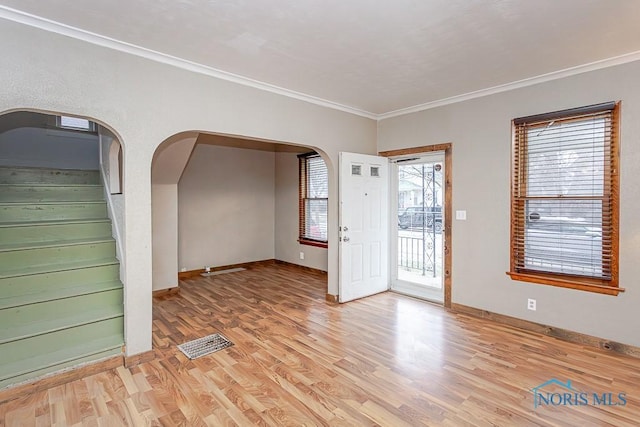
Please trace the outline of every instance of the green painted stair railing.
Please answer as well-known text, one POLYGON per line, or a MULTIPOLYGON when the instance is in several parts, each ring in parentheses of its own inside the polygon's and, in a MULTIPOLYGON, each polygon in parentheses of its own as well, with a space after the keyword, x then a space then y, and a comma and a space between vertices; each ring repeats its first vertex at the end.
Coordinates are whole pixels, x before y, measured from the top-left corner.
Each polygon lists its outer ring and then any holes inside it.
POLYGON ((123 286, 119 279, 119 268, 111 226, 107 214, 99 172, 95 171, 15 167, 0 167, 0 388, 36 378, 48 373, 122 353, 124 338, 123 286))

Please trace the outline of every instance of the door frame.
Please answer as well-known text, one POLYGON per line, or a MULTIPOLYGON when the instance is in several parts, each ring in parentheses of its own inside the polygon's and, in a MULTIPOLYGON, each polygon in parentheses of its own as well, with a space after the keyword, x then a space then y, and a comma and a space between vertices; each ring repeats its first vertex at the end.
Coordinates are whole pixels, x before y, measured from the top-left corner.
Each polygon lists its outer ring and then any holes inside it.
POLYGON ((445 164, 445 169, 444 184, 445 188, 444 201, 444 246, 444 285, 444 297, 443 306, 450 310, 452 303, 452 279, 451 275, 452 259, 452 179, 452 143, 444 143, 433 145, 416 147, 403 149, 384 151, 378 153, 379 156, 388 157, 393 157, 397 156, 427 154, 431 152, 440 151, 444 152, 445 164))
MULTIPOLYGON (((434 238, 433 242, 434 246, 433 250, 434 262, 436 261, 436 254, 440 254, 440 259, 437 263, 436 271, 440 269, 441 274, 432 276, 438 280, 438 289, 433 288, 429 285, 419 283, 419 281, 414 282, 407 278, 403 279, 400 278, 398 262, 399 258, 399 242, 400 230, 393 221, 390 225, 390 281, 390 290, 435 303, 440 305, 444 304, 444 270, 445 265, 444 254, 444 229, 433 234, 434 228, 427 231, 424 237, 428 240, 431 234, 434 238)), ((431 152, 392 157, 390 166, 391 170, 390 176, 392 192, 390 190, 390 214, 395 218, 396 210, 392 208, 398 207, 399 198, 398 189, 400 168, 409 165, 442 164, 443 168, 441 176, 439 180, 442 202, 445 202, 445 180, 446 174, 445 155, 444 151, 433 151, 431 152)), ((426 228, 425 217, 415 219, 426 228)), ((444 214, 441 225, 445 225, 446 212, 442 211, 444 214)), ((398 209, 398 227, 400 221, 398 209)), ((432 170, 429 165, 428 170, 432 170)), ((442 207, 446 207, 446 203, 442 207)), ((436 220, 434 215, 433 220, 436 220)))

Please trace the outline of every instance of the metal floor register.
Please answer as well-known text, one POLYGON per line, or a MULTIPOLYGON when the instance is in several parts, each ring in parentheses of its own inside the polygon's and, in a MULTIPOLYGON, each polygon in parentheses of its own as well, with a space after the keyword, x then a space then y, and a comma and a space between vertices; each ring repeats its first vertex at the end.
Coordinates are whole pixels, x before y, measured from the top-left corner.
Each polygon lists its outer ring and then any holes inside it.
POLYGON ((192 360, 229 347, 234 344, 221 334, 217 333, 185 343, 177 346, 188 358, 192 360))

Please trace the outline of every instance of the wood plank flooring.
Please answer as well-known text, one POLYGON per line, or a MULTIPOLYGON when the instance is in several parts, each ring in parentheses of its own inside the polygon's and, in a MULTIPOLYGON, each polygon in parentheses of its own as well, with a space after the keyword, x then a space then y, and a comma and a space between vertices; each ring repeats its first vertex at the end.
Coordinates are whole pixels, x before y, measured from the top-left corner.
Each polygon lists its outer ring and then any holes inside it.
MULTIPOLYGON (((640 360, 612 354, 482 320, 446 312, 443 308, 395 294, 385 293, 343 305, 325 303, 326 277, 287 265, 258 266, 242 272, 182 281, 180 294, 154 298, 153 342, 156 359, 128 369, 122 367, 0 404, 0 426, 144 426, 148 425, 221 426, 528 426, 624 426, 640 425, 640 360), (570 379, 573 389, 590 394, 613 393, 614 401, 619 393, 626 393, 626 406, 542 405, 535 409, 532 389, 552 378, 565 382, 570 379), (175 346, 220 331, 236 345, 190 362, 175 346)), ((561 393, 567 391, 551 384, 546 390, 561 393)))

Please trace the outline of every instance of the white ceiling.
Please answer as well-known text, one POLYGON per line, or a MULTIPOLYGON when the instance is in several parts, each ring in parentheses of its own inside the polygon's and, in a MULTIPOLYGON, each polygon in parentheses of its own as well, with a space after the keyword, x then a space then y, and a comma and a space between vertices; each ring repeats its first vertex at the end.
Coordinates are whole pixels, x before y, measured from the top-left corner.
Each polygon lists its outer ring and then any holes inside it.
MULTIPOLYGON (((0 0, 0 17, 24 21, 16 10, 195 63, 238 76, 248 84, 268 84, 298 97, 310 96, 375 118, 402 109, 418 108, 475 92, 528 80, 532 82, 549 73, 565 70, 560 75, 604 66, 592 63, 625 55, 611 63, 640 59, 640 0, 234 0, 0 0)), ((37 18, 29 17, 28 24, 39 26, 37 18)))

